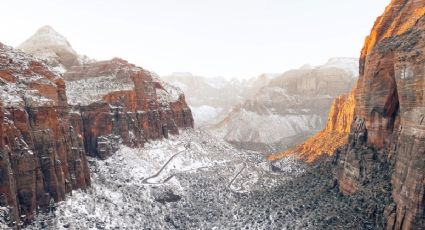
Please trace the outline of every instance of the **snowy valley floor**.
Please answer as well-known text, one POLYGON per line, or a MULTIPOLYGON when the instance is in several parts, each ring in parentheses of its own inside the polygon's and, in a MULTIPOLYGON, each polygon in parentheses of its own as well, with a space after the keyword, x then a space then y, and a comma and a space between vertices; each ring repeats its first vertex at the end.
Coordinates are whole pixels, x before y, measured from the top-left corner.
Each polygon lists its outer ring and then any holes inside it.
POLYGON ((58 204, 55 211, 47 214, 39 214, 35 222, 25 229, 205 229, 353 229, 366 228, 368 224, 361 212, 355 211, 351 201, 339 195, 334 187, 329 167, 311 167, 291 159, 285 159, 272 165, 260 155, 255 153, 240 152, 207 132, 198 129, 184 131, 178 136, 173 136, 166 140, 149 142, 143 149, 132 149, 124 146, 115 154, 106 160, 89 159, 92 178, 92 187, 86 191, 74 191, 65 201, 58 204))

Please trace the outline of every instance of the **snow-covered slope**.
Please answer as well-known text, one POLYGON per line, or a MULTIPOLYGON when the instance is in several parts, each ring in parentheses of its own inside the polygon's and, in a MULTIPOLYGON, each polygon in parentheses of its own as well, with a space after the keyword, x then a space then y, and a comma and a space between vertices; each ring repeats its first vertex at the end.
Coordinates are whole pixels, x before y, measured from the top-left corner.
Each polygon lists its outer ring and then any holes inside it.
POLYGON ((114 155, 103 162, 91 158, 92 187, 86 191, 73 192, 65 201, 52 208, 50 213, 39 215, 37 220, 26 229, 38 229, 43 226, 48 229, 239 229, 243 228, 254 229, 291 229, 354 226, 359 225, 358 216, 345 200, 336 195, 336 190, 331 190, 332 183, 330 173, 312 173, 308 167, 289 158, 271 164, 258 155, 250 153, 242 153, 205 131, 199 130, 187 130, 179 136, 173 136, 168 140, 151 142, 143 149, 132 149, 124 146, 114 155), (325 221, 337 209, 340 216, 334 218, 332 222, 325 221))
POLYGON ((65 50, 71 53, 76 53, 71 46, 67 39, 62 35, 57 32, 51 27, 46 25, 38 29, 36 33, 24 42, 19 46, 20 49, 37 50, 37 49, 41 51, 52 46, 60 47, 65 50))
POLYGON ((50 81, 55 81, 60 79, 60 74, 48 65, 40 64, 44 68, 52 72, 54 75, 50 76, 52 79, 47 80, 43 72, 32 71, 32 67, 33 61, 41 61, 29 54, 24 53, 0 43, 0 57, 4 60, 6 60, 10 63, 0 63, 0 69, 8 73, 4 75, 4 79, 0 77, 0 102, 6 107, 15 107, 15 108, 27 106, 48 106, 57 105, 57 101, 51 99, 55 97, 50 98, 46 97, 46 92, 41 92, 41 89, 34 89, 26 86, 29 85, 39 85, 56 86, 50 81), (9 79, 8 74, 11 74, 15 79, 9 79), (11 71, 12 68, 15 72, 11 71))
MULTIPOLYGON (((273 186, 280 181, 285 180, 285 175, 289 178, 302 172, 303 165, 286 158, 287 165, 285 174, 277 174, 271 172, 270 164, 263 158, 254 154, 243 154, 203 130, 186 130, 178 136, 171 136, 169 140, 149 142, 143 149, 134 149, 123 146, 118 152, 103 162, 91 158, 92 188, 85 192, 81 191, 75 192, 64 202, 60 203, 56 212, 57 218, 49 221, 50 227, 59 229, 67 225, 76 229, 86 229, 92 227, 102 227, 109 229, 118 227, 129 228, 143 228, 162 229, 172 227, 172 222, 186 221, 175 216, 171 222, 167 220, 177 212, 187 209, 192 210, 200 208, 199 218, 208 218, 208 214, 202 212, 217 212, 216 208, 225 209, 230 204, 228 199, 236 194, 262 189, 273 186), (213 199, 224 206, 219 207, 207 200, 202 205, 202 201, 196 199, 213 199), (213 194, 219 190, 222 194, 213 194), (205 178, 209 174, 211 178, 205 178)), ((215 225, 220 223, 194 223, 186 222, 186 227, 215 225)), ((36 221, 34 227, 41 223, 36 221)), ((42 215, 39 220, 43 219, 42 215)))

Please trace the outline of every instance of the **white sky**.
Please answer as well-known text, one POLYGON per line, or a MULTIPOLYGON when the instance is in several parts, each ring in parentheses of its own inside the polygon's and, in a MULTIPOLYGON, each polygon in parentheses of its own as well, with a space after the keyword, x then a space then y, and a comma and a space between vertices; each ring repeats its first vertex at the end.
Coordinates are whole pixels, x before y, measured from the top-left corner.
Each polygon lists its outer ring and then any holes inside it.
POLYGON ((369 32, 377 16, 381 15, 390 0, 162 0, 2 0, 0 19, 0 42, 16 47, 43 25, 50 25, 67 38, 77 52, 99 60, 120 57, 162 75, 174 72, 191 72, 195 74, 207 76, 249 77, 264 73, 279 73, 292 68, 297 68, 307 63, 315 65, 324 64, 329 57, 358 57, 365 37, 369 32))

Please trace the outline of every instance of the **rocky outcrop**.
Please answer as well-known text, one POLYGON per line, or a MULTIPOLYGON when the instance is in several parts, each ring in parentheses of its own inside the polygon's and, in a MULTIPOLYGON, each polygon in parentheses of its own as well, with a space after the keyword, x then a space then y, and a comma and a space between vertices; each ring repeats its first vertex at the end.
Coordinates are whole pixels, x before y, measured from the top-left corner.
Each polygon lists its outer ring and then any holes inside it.
MULTIPOLYGON (((90 179, 83 142, 82 134, 79 130, 74 128, 65 91, 65 83, 59 74, 53 71, 46 65, 29 55, 0 44, 0 198, 0 206, 8 206, 9 224, 13 226, 32 220, 39 209, 47 209, 53 201, 60 201, 65 199, 65 195, 74 189, 85 188, 90 185, 90 179)), ((74 120, 75 125, 83 125, 74 120)))
POLYGON ((156 75, 119 58, 105 61, 99 61, 91 60, 76 53, 65 37, 59 34, 52 27, 46 26, 39 29, 36 34, 23 43, 19 48, 44 60, 51 65, 62 68, 54 68, 62 72, 65 80, 68 103, 72 105, 72 109, 70 113, 70 121, 75 128, 83 136, 85 149, 89 154, 103 159, 112 154, 122 144, 134 147, 142 147, 146 140, 166 137, 170 134, 178 134, 178 128, 194 127, 191 110, 186 103, 184 95, 179 89, 165 83, 156 75))
POLYGON ((112 154, 122 144, 134 147, 141 147, 149 139, 166 138, 170 134, 178 134, 180 128, 193 127, 193 118, 183 93, 176 88, 163 82, 154 74, 118 58, 107 61, 93 62, 82 62, 79 56, 72 49, 64 37, 58 34, 51 27, 43 27, 31 38, 24 43, 21 48, 41 58, 44 62, 40 61, 32 56, 5 46, 0 45, 0 191, 0 206, 10 209, 0 209, 2 216, 6 216, 10 225, 14 226, 31 221, 39 210, 46 210, 52 207, 54 203, 65 199, 65 195, 74 189, 90 187, 90 177, 86 159, 86 153, 103 159, 112 154), (61 77, 60 72, 65 72, 64 76, 65 80, 61 77))
POLYGON ((388 167, 393 168, 386 179, 391 180, 392 188, 385 188, 392 196, 393 202, 387 205, 383 213, 387 221, 387 229, 423 229, 425 225, 425 203, 424 199, 425 189, 425 158, 424 154, 425 144, 425 123, 423 122, 425 114, 425 100, 423 96, 425 81, 425 70, 424 66, 425 58, 425 0, 393 0, 383 15, 377 19, 370 36, 366 40, 362 53, 360 64, 360 76, 356 90, 356 101, 355 118, 352 124, 348 145, 338 150, 335 155, 335 160, 337 168, 337 178, 340 190, 348 195, 365 191, 368 184, 388 167))
POLYGON ((353 120, 355 104, 354 91, 349 94, 338 97, 333 102, 329 113, 326 128, 307 140, 302 144, 296 146, 284 152, 275 154, 268 156, 268 160, 274 161, 285 157, 292 156, 312 163, 323 156, 329 156, 333 154, 335 150, 348 143, 348 136, 350 131, 350 127, 353 120))
POLYGON ((297 144, 301 143, 325 127, 329 108, 335 98, 342 94, 348 93, 355 83, 356 78, 349 63, 358 63, 357 59, 342 59, 343 66, 334 59, 331 59, 329 63, 315 68, 307 67, 289 71, 271 80, 269 84, 258 91, 254 97, 245 101, 242 105, 237 107, 221 122, 216 127, 221 130, 226 141, 238 147, 251 150, 260 151, 266 154, 270 154, 287 150, 297 144))
POLYGON ((166 137, 170 134, 178 134, 180 128, 188 128, 194 125, 191 111, 186 103, 184 94, 178 89, 162 81, 154 74, 121 59, 116 58, 109 61, 94 62, 86 65, 73 67, 64 74, 68 91, 67 91, 69 103, 74 105, 74 112, 80 114, 83 126, 79 129, 83 130, 86 149, 90 155, 105 158, 114 152, 121 143, 129 146, 140 147, 149 139, 156 139, 166 137))
POLYGON ((167 138, 169 134, 178 134, 180 128, 193 127, 193 120, 191 112, 185 101, 184 94, 174 87, 163 82, 154 74, 118 58, 109 61, 93 62, 86 62, 77 55, 63 36, 58 34, 51 27, 43 27, 36 34, 21 45, 20 48, 35 55, 41 59, 0 44, 0 213, 11 227, 18 227, 32 220, 39 210, 48 210, 54 207, 54 202, 65 200, 65 195, 73 190, 90 186, 90 176, 86 158, 86 153, 96 157, 105 158, 113 153, 122 144, 134 147, 141 147, 148 139, 167 138), (64 78, 60 75, 65 71, 64 78))

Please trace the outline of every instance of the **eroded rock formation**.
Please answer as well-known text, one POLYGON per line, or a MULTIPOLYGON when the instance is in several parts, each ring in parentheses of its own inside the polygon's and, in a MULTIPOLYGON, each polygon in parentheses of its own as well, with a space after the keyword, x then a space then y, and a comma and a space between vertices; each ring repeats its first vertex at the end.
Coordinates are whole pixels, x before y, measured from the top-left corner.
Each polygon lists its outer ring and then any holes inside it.
POLYGON ((0 215, 6 218, 9 225, 16 227, 32 220, 39 210, 47 210, 57 202, 65 199, 65 195, 73 190, 90 186, 90 176, 85 154, 103 158, 109 156, 122 144, 139 148, 149 139, 166 138, 170 134, 178 134, 180 128, 193 127, 193 120, 191 112, 185 101, 184 94, 174 87, 163 82, 154 74, 118 58, 109 61, 85 62, 73 50, 64 37, 58 34, 51 27, 43 27, 31 38, 20 47, 41 59, 0 44, 0 215))
POLYGON ((141 147, 149 139, 168 137, 168 134, 178 134, 178 128, 194 127, 192 113, 185 100, 185 95, 178 89, 160 80, 158 76, 120 58, 104 61, 90 60, 86 57, 77 54, 71 46, 67 39, 48 26, 43 26, 34 35, 18 47, 40 58, 52 65, 61 68, 56 68, 64 74, 68 103, 73 106, 70 115, 70 120, 76 130, 82 133, 85 148, 89 155, 105 158, 114 152, 120 144, 136 147, 141 147))
MULTIPOLYGON (((320 143, 332 143, 341 139, 341 134, 349 131, 348 138, 348 144, 337 149, 334 153, 333 161, 335 168, 335 177, 340 191, 346 195, 362 197, 370 204, 367 209, 371 216, 382 220, 375 223, 382 223, 381 228, 385 225, 387 229, 425 229, 425 157, 424 153, 425 147, 425 101, 424 97, 425 81, 425 0, 392 0, 382 16, 377 19, 370 35, 366 40, 360 59, 360 76, 355 91, 355 108, 354 116, 346 116, 342 126, 334 128, 343 132, 332 133, 328 136, 324 135, 325 130, 288 153, 297 154, 302 158, 310 159, 306 153, 316 154, 310 146, 320 146, 320 143), (351 117, 353 118, 349 130, 347 124, 351 117)), ((346 133, 342 137, 347 140, 346 133)), ((330 121, 334 120, 330 114, 330 121)), ((332 146, 327 147, 332 150, 332 146)))
POLYGON ((0 161, 0 206, 10 206, 9 212, 10 224, 16 226, 20 220, 24 222, 32 220, 38 209, 47 209, 52 201, 60 201, 65 199, 65 194, 70 192, 74 189, 90 187, 90 178, 86 160, 82 134, 71 125, 70 107, 67 102, 65 90, 65 83, 59 74, 53 71, 46 65, 29 55, 0 44, 0 161))
POLYGON ((369 183, 386 172, 385 168, 391 167, 387 179, 391 178, 392 188, 384 190, 392 194, 393 201, 388 204, 383 214, 387 220, 387 229, 423 229, 425 225, 425 179, 425 158, 424 154, 425 144, 425 100, 423 96, 425 87, 425 0, 393 0, 382 16, 378 18, 372 30, 371 35, 367 38, 362 52, 360 64, 360 76, 357 87, 355 116, 349 137, 349 144, 343 148, 336 151, 335 160, 337 167, 337 178, 340 190, 347 195, 363 192, 369 183))
POLYGON ((178 134, 178 128, 192 128, 194 124, 191 111, 186 103, 184 94, 178 89, 161 81, 156 75, 121 59, 116 58, 109 61, 94 62, 83 66, 75 66, 63 75, 66 81, 69 103, 74 105, 74 111, 81 114, 86 149, 91 155, 104 158, 113 153, 121 143, 129 146, 140 147, 149 139, 154 139, 166 137, 170 134, 178 134))

